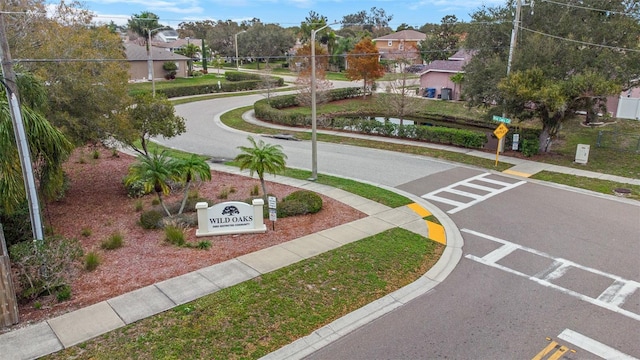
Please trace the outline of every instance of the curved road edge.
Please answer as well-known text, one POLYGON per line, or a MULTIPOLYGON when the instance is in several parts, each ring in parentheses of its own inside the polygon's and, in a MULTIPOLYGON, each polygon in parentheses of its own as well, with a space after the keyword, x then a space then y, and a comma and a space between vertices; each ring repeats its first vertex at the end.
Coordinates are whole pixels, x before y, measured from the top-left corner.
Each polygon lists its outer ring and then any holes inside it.
POLYGON ((447 244, 440 258, 434 266, 418 279, 410 284, 393 292, 318 329, 312 333, 289 344, 261 358, 261 360, 288 360, 301 359, 324 347, 357 329, 379 318, 419 296, 426 294, 446 279, 455 268, 461 259, 464 242, 461 233, 453 221, 440 209, 421 198, 397 189, 376 184, 372 184, 403 195, 429 210, 441 223, 445 230, 447 244))

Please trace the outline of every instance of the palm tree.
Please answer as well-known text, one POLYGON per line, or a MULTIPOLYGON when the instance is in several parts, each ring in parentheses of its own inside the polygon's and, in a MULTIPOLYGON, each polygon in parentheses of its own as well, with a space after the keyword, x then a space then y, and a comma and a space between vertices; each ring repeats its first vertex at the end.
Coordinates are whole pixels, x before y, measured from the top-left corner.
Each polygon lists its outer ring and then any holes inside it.
MULTIPOLYGON (((64 186, 64 179, 62 166, 69 156, 73 149, 73 144, 41 114, 41 110, 46 102, 46 90, 41 82, 30 73, 24 72, 17 78, 21 96, 21 111, 30 152, 32 162, 41 194, 50 199, 59 196, 64 186)), ((7 99, 4 88, 0 87, 0 213, 10 214, 26 197, 20 160, 7 99)))
POLYGON ((178 53, 189 58, 188 63, 188 75, 190 76, 192 75, 193 67, 193 60, 200 51, 200 49, 197 45, 189 43, 183 47, 178 51, 175 52, 178 53))
POLYGON ((162 207, 168 216, 172 216, 170 212, 163 201, 162 195, 168 195, 171 190, 169 183, 172 181, 180 181, 180 175, 177 171, 179 167, 177 162, 166 155, 166 151, 162 151, 159 155, 155 150, 150 157, 139 155, 136 162, 129 168, 129 172, 125 179, 125 183, 127 186, 139 181, 141 181, 146 192, 155 191, 162 207))
POLYGON ((239 163, 240 170, 249 169, 251 177, 254 172, 257 173, 262 185, 263 193, 266 202, 267 191, 264 179, 264 173, 266 172, 274 175, 285 170, 287 156, 283 153, 281 145, 275 145, 267 144, 261 140, 257 142, 249 135, 248 139, 252 146, 250 147, 241 146, 237 147, 243 152, 234 159, 239 163))
POLYGON ((183 159, 177 161, 178 171, 184 179, 185 183, 184 193, 181 205, 178 214, 182 214, 188 198, 188 193, 192 180, 196 179, 205 180, 211 180, 211 170, 209 165, 199 156, 193 153, 189 158, 183 159))

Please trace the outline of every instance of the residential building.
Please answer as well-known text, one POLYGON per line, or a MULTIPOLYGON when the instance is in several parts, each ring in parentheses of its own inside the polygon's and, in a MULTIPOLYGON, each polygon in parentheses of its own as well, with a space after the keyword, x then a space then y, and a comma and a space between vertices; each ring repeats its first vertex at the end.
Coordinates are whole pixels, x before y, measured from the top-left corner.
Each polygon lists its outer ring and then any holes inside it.
POLYGON ((422 64, 423 62, 418 49, 418 43, 426 39, 426 34, 413 30, 403 30, 373 39, 380 54, 380 59, 392 61, 402 59, 406 59, 409 61, 409 65, 414 64, 422 64))
MULTIPOLYGON (((153 75, 154 79, 164 79, 166 72, 163 68, 164 62, 175 62, 178 68, 176 71, 176 77, 187 77, 187 73, 188 69, 187 62, 189 58, 172 52, 167 49, 151 46, 151 52, 153 75)), ((129 73, 130 81, 137 81, 150 80, 148 77, 149 72, 148 65, 148 55, 146 50, 146 46, 143 46, 129 42, 125 44, 125 50, 126 56, 129 62, 129 73)))
POLYGON ((460 100, 460 90, 458 85, 451 80, 451 77, 459 73, 464 73, 464 66, 468 63, 472 56, 471 52, 462 49, 457 52, 446 60, 436 60, 426 65, 425 69, 420 74, 420 86, 421 92, 425 97, 439 98, 447 100, 460 100))

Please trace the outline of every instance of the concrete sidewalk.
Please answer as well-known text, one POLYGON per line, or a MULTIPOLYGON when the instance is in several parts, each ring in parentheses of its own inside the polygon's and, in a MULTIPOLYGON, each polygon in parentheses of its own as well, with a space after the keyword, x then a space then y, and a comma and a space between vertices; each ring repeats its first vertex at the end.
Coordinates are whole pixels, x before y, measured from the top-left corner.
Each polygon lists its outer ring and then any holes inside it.
MULTIPOLYGON (((0 335, 0 358, 13 360, 37 358, 78 344, 145 318, 261 275, 392 228, 399 227, 415 232, 426 237, 430 235, 446 245, 443 255, 434 267, 417 281, 364 307, 269 355, 269 359, 296 358, 311 353, 320 346, 376 318, 418 296, 427 292, 443 280, 454 268, 462 256, 462 237, 455 225, 443 212, 420 198, 406 193, 400 193, 413 200, 414 204, 393 209, 342 190, 308 181, 277 177, 271 180, 326 195, 355 208, 368 215, 364 218, 252 253, 183 275, 154 284, 37 324, 31 325, 0 335), (434 214, 442 224, 439 229, 423 219, 426 214, 434 214)), ((236 168, 213 163, 212 169, 247 176, 247 172, 241 172, 236 168)))

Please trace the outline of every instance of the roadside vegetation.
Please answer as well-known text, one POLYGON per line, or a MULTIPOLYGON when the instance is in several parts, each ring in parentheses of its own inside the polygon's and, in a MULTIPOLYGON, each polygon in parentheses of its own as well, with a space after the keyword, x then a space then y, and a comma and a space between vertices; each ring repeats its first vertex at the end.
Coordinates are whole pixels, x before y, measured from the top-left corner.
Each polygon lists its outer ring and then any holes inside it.
POLYGON ((338 318, 414 281, 432 267, 442 253, 444 246, 407 230, 395 228, 236 285, 109 333, 97 338, 51 355, 45 359, 89 358, 98 359, 140 358, 257 359, 312 332, 338 318))

